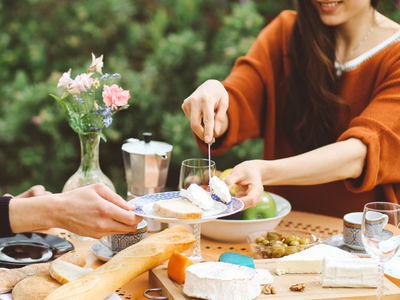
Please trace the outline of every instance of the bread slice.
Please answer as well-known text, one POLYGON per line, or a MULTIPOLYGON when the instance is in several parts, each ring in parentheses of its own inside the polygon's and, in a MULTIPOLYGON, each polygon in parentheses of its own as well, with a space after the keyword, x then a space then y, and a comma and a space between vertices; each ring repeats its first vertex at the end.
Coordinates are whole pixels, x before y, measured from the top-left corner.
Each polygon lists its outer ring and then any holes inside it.
POLYGON ((28 277, 16 284, 12 291, 12 296, 14 300, 42 300, 48 295, 54 291, 62 285, 54 279, 48 274, 41 274, 28 277))
MULTIPOLYGON (((50 263, 39 263, 37 264, 32 264, 21 268, 0 270, 0 294, 8 292, 12 290, 17 283, 23 280, 28 277, 36 275, 45 274, 49 275, 49 268, 50 263)), ((73 250, 61 256, 56 260, 61 260, 66 261, 81 267, 85 266, 86 262, 85 255, 82 251, 73 250)))
POLYGON ((173 199, 158 201, 154 203, 153 208, 158 214, 168 217, 182 219, 198 219, 202 217, 203 210, 189 201, 188 199, 184 198, 173 198, 173 199))
POLYGON ((50 265, 50 275, 61 284, 65 284, 69 282, 74 280, 79 279, 87 275, 91 270, 80 267, 68 262, 60 260, 54 260, 50 265))

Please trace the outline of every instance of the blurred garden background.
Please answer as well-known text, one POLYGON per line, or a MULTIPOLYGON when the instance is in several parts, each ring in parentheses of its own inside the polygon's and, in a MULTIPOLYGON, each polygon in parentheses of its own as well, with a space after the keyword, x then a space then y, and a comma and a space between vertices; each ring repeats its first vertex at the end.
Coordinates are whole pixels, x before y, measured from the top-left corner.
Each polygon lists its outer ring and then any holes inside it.
MULTIPOLYGON (((142 138, 143 132, 152 132, 154 140, 166 142, 174 146, 172 153, 167 185, 167 189, 175 190, 178 183, 179 169, 182 160, 192 157, 207 157, 196 147, 189 123, 181 109, 181 103, 202 82, 211 78, 222 80, 227 76, 237 57, 245 54, 261 29, 284 9, 295 9, 294 0, 100 0, 0 0, 0 167, 1 193, 17 194, 36 184, 42 184, 51 192, 60 192, 68 178, 77 170, 80 162, 80 149, 78 136, 68 125, 62 108, 49 94, 61 95, 63 89, 57 89, 58 78, 72 67, 72 77, 84 72, 91 62, 91 52, 97 56, 104 55, 104 72, 121 74, 120 86, 130 91, 129 108, 116 114, 112 125, 104 131, 108 141, 100 144, 100 164, 103 171, 111 179, 120 195, 126 197, 126 186, 121 149, 124 140, 128 138, 142 138)), ((220 156, 213 157, 219 170, 229 168, 244 160, 261 157, 262 144, 257 140, 250 140, 220 156)), ((400 16, 397 0, 382 0, 380 11, 399 22, 400 16)))

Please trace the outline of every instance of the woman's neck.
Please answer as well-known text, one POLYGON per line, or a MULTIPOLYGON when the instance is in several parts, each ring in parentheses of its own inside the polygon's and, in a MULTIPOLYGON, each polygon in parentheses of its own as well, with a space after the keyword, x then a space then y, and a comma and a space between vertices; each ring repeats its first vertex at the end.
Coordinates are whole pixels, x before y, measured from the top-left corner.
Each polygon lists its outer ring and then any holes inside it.
POLYGON ((345 22, 335 27, 336 31, 336 54, 338 62, 344 63, 356 57, 370 49, 375 34, 374 31, 380 16, 378 14, 374 8, 370 7, 364 12, 360 12, 358 15, 351 18, 345 22))

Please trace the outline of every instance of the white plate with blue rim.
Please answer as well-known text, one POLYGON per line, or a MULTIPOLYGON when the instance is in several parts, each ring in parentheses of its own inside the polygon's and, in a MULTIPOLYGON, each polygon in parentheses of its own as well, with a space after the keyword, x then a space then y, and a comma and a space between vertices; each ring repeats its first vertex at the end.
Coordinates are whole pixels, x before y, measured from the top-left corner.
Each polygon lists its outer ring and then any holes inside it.
POLYGON ((181 219, 173 218, 162 216, 158 214, 154 211, 153 206, 155 202, 168 200, 181 197, 179 191, 175 191, 171 192, 167 192, 145 195, 140 197, 134 198, 128 202, 136 206, 134 213, 139 216, 151 218, 157 221, 167 223, 188 224, 201 223, 210 221, 222 217, 228 216, 233 214, 243 209, 244 203, 240 200, 234 197, 229 204, 225 204, 214 194, 211 195, 215 203, 213 208, 209 210, 204 211, 202 218, 198 219, 181 219))

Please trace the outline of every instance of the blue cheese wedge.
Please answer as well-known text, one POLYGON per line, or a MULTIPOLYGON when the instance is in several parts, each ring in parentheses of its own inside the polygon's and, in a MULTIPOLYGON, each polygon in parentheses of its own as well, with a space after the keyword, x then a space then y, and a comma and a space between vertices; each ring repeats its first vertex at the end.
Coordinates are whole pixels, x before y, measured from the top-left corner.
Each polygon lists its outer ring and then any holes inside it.
POLYGON ((210 261, 191 265, 185 269, 186 275, 185 282, 183 288, 183 292, 188 296, 202 299, 215 300, 252 300, 259 296, 261 292, 260 279, 255 269, 239 265, 222 262, 214 262, 210 261))
POLYGON ((288 273, 321 273, 324 258, 328 257, 337 258, 357 258, 356 256, 350 253, 339 248, 323 244, 319 244, 297 253, 282 257, 276 260, 276 275, 282 275, 288 273))
POLYGON ((377 287, 378 277, 378 266, 377 262, 369 258, 343 258, 345 259, 331 258, 327 258, 324 259, 321 277, 323 287, 377 287))

